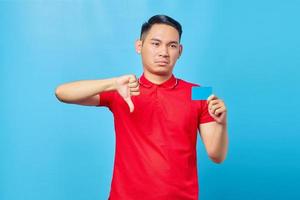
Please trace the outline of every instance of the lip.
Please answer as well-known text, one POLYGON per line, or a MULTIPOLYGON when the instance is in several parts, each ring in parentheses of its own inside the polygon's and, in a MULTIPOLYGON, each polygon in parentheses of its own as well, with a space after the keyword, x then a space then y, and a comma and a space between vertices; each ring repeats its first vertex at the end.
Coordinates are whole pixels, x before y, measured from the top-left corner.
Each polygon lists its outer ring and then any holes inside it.
POLYGON ((160 61, 155 61, 155 63, 161 65, 165 65, 169 64, 169 62, 164 60, 158 60, 160 61))

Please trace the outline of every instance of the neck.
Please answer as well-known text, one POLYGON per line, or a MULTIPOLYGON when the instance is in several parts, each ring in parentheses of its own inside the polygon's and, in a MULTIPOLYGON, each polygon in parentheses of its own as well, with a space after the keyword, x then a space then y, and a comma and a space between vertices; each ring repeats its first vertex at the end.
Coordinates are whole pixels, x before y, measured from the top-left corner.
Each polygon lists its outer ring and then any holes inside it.
POLYGON ((163 83, 169 79, 172 75, 172 73, 167 75, 158 75, 150 73, 146 71, 144 71, 144 75, 146 79, 147 79, 151 82, 157 85, 159 85, 163 83))

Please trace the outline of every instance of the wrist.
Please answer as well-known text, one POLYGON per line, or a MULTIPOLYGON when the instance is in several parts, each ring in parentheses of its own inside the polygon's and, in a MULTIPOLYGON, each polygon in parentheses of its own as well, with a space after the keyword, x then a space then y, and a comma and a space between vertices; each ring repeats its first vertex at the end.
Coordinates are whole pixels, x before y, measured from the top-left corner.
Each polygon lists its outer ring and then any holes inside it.
POLYGON ((111 86, 112 90, 117 90, 118 88, 117 78, 115 77, 111 79, 111 86))

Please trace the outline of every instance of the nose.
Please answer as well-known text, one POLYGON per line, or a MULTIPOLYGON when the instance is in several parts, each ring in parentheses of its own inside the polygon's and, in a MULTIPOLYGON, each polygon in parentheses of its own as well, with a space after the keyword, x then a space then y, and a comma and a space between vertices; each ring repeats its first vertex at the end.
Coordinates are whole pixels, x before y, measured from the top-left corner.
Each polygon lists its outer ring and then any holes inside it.
POLYGON ((161 47, 159 52, 159 56, 164 57, 168 57, 169 56, 168 51, 168 47, 162 45, 162 47, 161 47))

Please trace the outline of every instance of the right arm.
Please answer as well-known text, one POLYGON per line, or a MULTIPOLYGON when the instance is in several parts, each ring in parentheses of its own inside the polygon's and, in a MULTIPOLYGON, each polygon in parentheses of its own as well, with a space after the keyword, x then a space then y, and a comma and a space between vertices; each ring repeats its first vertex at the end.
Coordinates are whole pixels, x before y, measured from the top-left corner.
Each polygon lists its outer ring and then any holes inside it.
POLYGON ((55 91, 55 94, 58 100, 65 103, 94 106, 99 105, 99 93, 106 91, 109 91, 116 90, 116 78, 110 78, 112 79, 94 80, 85 80, 67 83, 58 86, 55 91))
POLYGON ((55 94, 58 100, 65 103, 84 105, 95 106, 99 105, 99 93, 107 91, 111 91, 116 90, 124 99, 128 104, 133 112, 133 107, 130 96, 134 96, 139 95, 139 86, 138 81, 134 75, 125 75, 119 77, 107 79, 97 80, 85 80, 67 83, 58 86, 55 91, 55 94))

